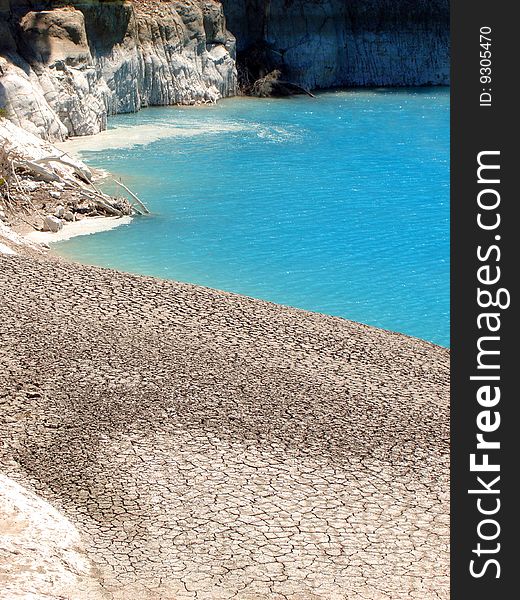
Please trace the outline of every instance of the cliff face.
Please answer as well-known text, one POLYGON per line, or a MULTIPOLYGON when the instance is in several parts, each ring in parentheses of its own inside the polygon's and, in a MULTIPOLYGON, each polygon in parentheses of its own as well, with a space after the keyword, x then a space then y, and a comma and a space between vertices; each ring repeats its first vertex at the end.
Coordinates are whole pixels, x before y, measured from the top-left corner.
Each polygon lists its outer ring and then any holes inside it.
POLYGON ((239 56, 244 60, 253 48, 261 73, 276 68, 282 71, 284 78, 309 88, 322 88, 338 86, 399 86, 449 83, 449 0, 0 0, 0 104, 17 124, 45 138, 58 140, 70 135, 94 134, 105 128, 108 114, 136 111, 144 106, 213 101, 236 93, 235 39, 226 26, 237 36, 239 56))
POLYGON ((286 78, 309 88, 323 88, 337 86, 363 86, 380 85, 399 86, 449 83, 449 0, 222 0, 229 28, 237 38, 239 56, 252 47, 261 47, 271 68, 281 68, 286 78))
POLYGON ((214 101, 236 93, 235 40, 226 28, 221 4, 215 0, 147 0, 136 2, 117 0, 75 0, 45 2, 29 0, 0 0, 0 106, 5 106, 11 119, 21 126, 43 137, 55 140, 71 135, 95 134, 106 127, 107 114, 137 111, 143 106, 214 101))

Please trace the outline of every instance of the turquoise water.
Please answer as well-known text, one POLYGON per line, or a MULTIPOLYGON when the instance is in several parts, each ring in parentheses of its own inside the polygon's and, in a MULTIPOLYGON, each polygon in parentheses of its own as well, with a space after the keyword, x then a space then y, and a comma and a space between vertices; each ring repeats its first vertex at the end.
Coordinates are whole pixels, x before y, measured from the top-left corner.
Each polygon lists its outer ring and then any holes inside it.
POLYGON ((270 100, 230 99, 213 106, 155 108, 113 118, 108 138, 115 147, 81 152, 84 160, 118 175, 145 201, 154 214, 109 232, 76 238, 56 245, 57 251, 84 262, 210 286, 294 306, 343 317, 426 339, 445 346, 449 345, 449 91, 438 87, 409 90, 338 91, 321 94, 315 99, 303 97, 270 100), (134 137, 142 143, 132 146, 134 137))

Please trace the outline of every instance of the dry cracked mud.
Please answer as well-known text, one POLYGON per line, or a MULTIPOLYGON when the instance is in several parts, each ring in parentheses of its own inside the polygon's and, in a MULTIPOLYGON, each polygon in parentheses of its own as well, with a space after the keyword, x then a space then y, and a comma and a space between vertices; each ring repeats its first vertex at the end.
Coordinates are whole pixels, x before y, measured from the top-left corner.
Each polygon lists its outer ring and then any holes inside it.
POLYGON ((98 598, 117 600, 182 600, 229 599, 310 600, 447 599, 449 559, 449 351, 421 341, 349 322, 204 288, 46 259, 0 255, 1 314, 0 319, 0 466, 5 474, 49 502, 78 530, 92 566, 92 578, 101 584, 98 598))

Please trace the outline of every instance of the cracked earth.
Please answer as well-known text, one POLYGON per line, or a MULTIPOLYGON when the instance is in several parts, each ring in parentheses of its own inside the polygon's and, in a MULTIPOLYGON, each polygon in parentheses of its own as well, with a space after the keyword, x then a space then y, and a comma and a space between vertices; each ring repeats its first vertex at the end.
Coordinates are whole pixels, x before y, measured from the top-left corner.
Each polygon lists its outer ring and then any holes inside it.
POLYGON ((12 573, 0 559, 0 589, 11 590, 3 598, 104 598, 114 600, 262 600, 312 600, 447 599, 449 595, 449 352, 432 344, 335 318, 314 314, 203 288, 46 259, 0 255, 1 316, 0 321, 0 465, 5 475, 56 509, 78 532, 91 569, 64 592, 56 581, 28 595, 29 575, 13 583, 12 573))

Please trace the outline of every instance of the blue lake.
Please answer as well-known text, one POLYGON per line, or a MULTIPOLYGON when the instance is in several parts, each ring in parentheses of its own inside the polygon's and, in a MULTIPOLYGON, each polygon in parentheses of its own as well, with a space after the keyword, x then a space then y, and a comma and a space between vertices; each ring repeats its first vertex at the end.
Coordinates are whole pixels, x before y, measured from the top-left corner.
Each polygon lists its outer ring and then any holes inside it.
POLYGON ((445 88, 326 92, 313 99, 306 96, 265 100, 245 98, 230 99, 213 106, 151 108, 134 115, 121 115, 110 120, 111 130, 92 142, 91 149, 80 152, 83 159, 122 178, 152 210, 152 216, 133 219, 132 223, 108 232, 75 238, 55 245, 57 252, 84 262, 203 285, 338 316, 423 338, 448 347, 449 343, 449 90, 445 88))

